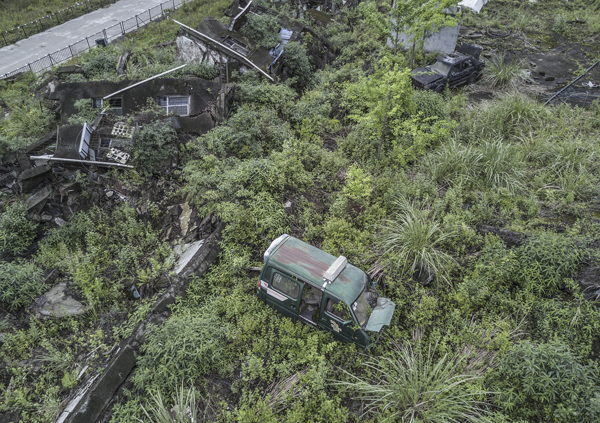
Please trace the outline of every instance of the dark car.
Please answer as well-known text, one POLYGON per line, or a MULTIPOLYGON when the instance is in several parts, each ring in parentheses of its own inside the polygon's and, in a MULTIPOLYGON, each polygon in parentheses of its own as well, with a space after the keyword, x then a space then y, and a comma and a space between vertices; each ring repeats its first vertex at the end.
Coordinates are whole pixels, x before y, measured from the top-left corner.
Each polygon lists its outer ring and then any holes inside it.
POLYGON ((438 57, 435 62, 428 66, 415 69, 411 73, 411 78, 414 86, 418 88, 435 90, 440 93, 447 85, 450 89, 466 83, 470 84, 474 82, 481 74, 485 65, 485 61, 478 59, 483 49, 484 48, 477 46, 463 44, 455 53, 445 54, 438 57))

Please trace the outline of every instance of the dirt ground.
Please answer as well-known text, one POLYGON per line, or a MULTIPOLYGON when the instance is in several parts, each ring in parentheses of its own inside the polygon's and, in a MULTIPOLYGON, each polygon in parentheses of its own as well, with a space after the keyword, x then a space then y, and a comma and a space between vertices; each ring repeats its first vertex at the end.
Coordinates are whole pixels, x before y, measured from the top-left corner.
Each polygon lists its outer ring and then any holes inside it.
MULTIPOLYGON (((555 35, 543 35, 539 37, 544 40, 534 40, 520 33, 512 33, 504 38, 492 37, 486 29, 462 26, 460 32, 458 44, 465 43, 474 43, 484 46, 484 58, 488 61, 500 55, 505 55, 506 59, 521 61, 526 72, 524 82, 518 89, 535 95, 541 101, 546 101, 587 70, 595 61, 600 59, 600 54, 597 43, 594 47, 575 44, 555 35)), ((600 100, 600 62, 582 77, 553 100, 550 104, 556 104, 563 102, 584 107, 589 105, 595 100, 600 100)), ((475 100, 482 100, 494 98, 494 91, 475 83, 470 88, 470 97, 475 100)), ((502 33, 502 30, 492 31, 492 33, 502 33)))

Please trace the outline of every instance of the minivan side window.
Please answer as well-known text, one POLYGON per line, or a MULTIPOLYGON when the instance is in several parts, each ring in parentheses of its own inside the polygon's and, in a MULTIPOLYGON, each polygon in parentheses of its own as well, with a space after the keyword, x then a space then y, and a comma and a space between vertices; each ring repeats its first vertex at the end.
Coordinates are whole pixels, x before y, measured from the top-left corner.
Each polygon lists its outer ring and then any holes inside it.
POLYGON ((297 299, 299 294, 300 286, 298 283, 286 277, 279 273, 274 273, 272 281, 272 286, 279 291, 285 294, 293 299, 297 299))
POLYGON ((326 307, 328 314, 332 315, 344 322, 352 319, 350 314, 348 308, 345 303, 335 300, 328 298, 326 307))

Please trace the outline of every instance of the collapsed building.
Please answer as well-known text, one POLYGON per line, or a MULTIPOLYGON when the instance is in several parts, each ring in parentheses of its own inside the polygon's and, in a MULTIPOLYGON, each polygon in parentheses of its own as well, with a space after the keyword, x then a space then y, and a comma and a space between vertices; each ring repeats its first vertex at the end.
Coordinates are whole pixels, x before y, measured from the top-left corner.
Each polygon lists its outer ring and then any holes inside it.
MULTIPOLYGON (((185 63, 200 62, 218 67, 221 83, 235 81, 235 72, 242 73, 252 70, 259 72, 265 78, 273 82, 276 76, 283 73, 285 65, 281 59, 287 43, 293 41, 302 42, 306 35, 310 33, 312 42, 317 45, 311 50, 318 51, 318 54, 312 54, 309 48, 309 58, 316 69, 323 69, 328 62, 333 56, 333 47, 329 41, 315 32, 312 28, 298 21, 284 17, 278 17, 280 43, 272 49, 268 49, 254 43, 242 35, 240 31, 247 24, 249 15, 269 15, 277 16, 276 12, 264 6, 254 4, 253 1, 235 0, 228 10, 231 17, 229 26, 213 18, 208 18, 203 21, 194 29, 176 21, 181 27, 176 39, 177 51, 177 59, 185 63)), ((325 15, 323 19, 326 23, 329 18, 325 15)))
POLYGON ((204 134, 226 118, 233 96, 233 86, 195 77, 177 78, 160 78, 154 77, 143 81, 97 81, 61 83, 50 92, 48 98, 57 102, 62 124, 66 124, 72 116, 78 112, 76 104, 79 100, 89 100, 92 107, 99 112, 94 122, 86 122, 82 125, 65 125, 52 134, 40 140, 25 151, 34 160, 40 161, 44 160, 68 162, 94 162, 98 165, 132 168, 127 163, 138 126, 128 124, 119 117, 144 109, 150 99, 170 117, 165 119, 174 129, 198 135, 204 134))

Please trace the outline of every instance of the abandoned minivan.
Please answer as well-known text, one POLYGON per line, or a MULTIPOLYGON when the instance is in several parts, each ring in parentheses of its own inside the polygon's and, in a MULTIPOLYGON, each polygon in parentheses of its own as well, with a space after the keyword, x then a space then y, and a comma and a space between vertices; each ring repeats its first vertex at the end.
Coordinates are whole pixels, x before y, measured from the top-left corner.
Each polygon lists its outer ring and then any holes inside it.
POLYGON ((262 269, 258 286, 258 296, 272 307, 295 321, 299 319, 305 323, 331 332, 336 339, 346 342, 353 342, 364 348, 371 343, 371 336, 366 332, 379 333, 390 323, 396 306, 390 299, 377 297, 368 275, 358 268, 348 263, 344 256, 336 257, 289 235, 284 234, 273 241, 264 254, 264 265, 262 269))

